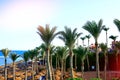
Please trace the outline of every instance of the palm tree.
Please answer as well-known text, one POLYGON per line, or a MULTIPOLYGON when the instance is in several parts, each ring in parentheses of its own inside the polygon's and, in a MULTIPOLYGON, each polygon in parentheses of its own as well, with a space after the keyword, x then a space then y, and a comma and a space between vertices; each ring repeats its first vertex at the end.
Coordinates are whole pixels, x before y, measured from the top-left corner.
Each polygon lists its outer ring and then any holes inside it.
POLYGON ((40 51, 41 49, 41 54, 43 58, 43 61, 45 67, 45 61, 46 63, 45 58, 46 54, 45 53, 46 47, 44 43, 43 43, 39 46, 41 47, 40 51))
POLYGON ((5 70, 4 74, 5 80, 7 80, 7 57, 10 51, 8 48, 3 49, 1 50, 3 55, 4 55, 5 61, 5 63, 4 72, 5 70))
POLYGON ((113 21, 116 26, 117 27, 119 32, 120 32, 120 20, 116 19, 113 20, 115 21, 113 21))
POLYGON ((55 78, 53 68, 52 61, 53 63, 52 58, 52 57, 55 53, 55 46, 52 46, 51 44, 50 49, 50 61, 51 69, 53 72, 52 71, 53 79, 54 80, 55 80, 55 78))
POLYGON ((83 37, 79 38, 82 40, 83 47, 84 45, 84 41, 86 38, 87 37, 83 37))
POLYGON ((15 53, 10 53, 10 56, 9 56, 13 62, 13 80, 15 80, 15 71, 16 73, 15 68, 15 61, 16 61, 19 56, 20 58, 20 55, 18 55, 15 53))
POLYGON ((84 69, 84 61, 86 58, 88 51, 88 49, 80 46, 78 48, 73 50, 75 54, 79 55, 82 63, 81 69, 82 71, 82 77, 83 79, 84 69))
POLYGON ((103 29, 106 33, 106 45, 108 45, 108 43, 107 32, 107 31, 110 29, 106 27, 103 29))
POLYGON ((77 31, 77 28, 75 28, 72 32, 71 28, 65 27, 65 31, 62 31, 60 32, 61 36, 59 36, 60 39, 64 41, 65 44, 69 49, 70 62, 70 66, 71 72, 70 71, 71 75, 71 78, 73 78, 73 49, 75 45, 75 43, 77 39, 80 35, 81 34, 83 33, 79 33, 75 32, 77 31))
POLYGON ((91 36, 90 35, 86 35, 86 37, 88 40, 88 49, 89 47, 89 43, 91 36))
POLYGON ((65 63, 66 65, 65 61, 68 55, 68 51, 67 47, 57 47, 57 51, 56 51, 59 57, 60 57, 61 67, 61 80, 65 80, 63 78, 63 75, 65 75, 65 63))
POLYGON ((29 58, 31 59, 32 71, 32 80, 34 80, 34 61, 36 53, 34 50, 28 50, 29 58))
POLYGON ((24 52, 23 57, 22 55, 24 62, 25 60, 25 80, 27 80, 27 69, 28 65, 27 67, 27 62, 29 59, 29 53, 28 52, 24 52))
POLYGON ((37 74, 39 72, 38 69, 38 62, 37 62, 39 58, 40 50, 40 49, 41 48, 37 47, 33 50, 35 55, 35 56, 34 60, 35 58, 35 64, 34 68, 37 74))
POLYGON ((107 54, 107 45, 103 43, 99 44, 99 46, 101 49, 104 55, 105 64, 104 65, 104 76, 105 74, 104 80, 106 80, 106 76, 107 66, 107 59, 108 61, 107 54))
MULTIPOLYGON (((91 36, 90 35, 86 35, 86 37, 88 40, 88 51, 89 49, 89 43, 91 36)), ((90 67, 89 63, 89 59, 87 54, 87 59, 88 71, 90 67)))
POLYGON ((113 40, 115 42, 118 36, 114 36, 112 35, 108 37, 113 40))
POLYGON ((55 37, 56 36, 60 33, 55 33, 56 29, 56 27, 53 27, 51 30, 50 28, 48 24, 47 24, 45 28, 41 26, 40 26, 37 28, 39 32, 37 32, 40 36, 43 41, 44 41, 46 48, 46 53, 47 67, 47 80, 53 80, 52 77, 52 75, 50 63, 50 47, 51 43, 55 37))
POLYGON ((95 77, 100 78, 99 65, 99 57, 98 52, 99 54, 98 49, 98 39, 101 32, 104 28, 106 26, 103 25, 103 21, 101 18, 98 23, 98 24, 94 21, 90 22, 89 20, 83 27, 83 29, 87 30, 94 38, 95 42, 96 52, 96 72, 97 76, 95 77))

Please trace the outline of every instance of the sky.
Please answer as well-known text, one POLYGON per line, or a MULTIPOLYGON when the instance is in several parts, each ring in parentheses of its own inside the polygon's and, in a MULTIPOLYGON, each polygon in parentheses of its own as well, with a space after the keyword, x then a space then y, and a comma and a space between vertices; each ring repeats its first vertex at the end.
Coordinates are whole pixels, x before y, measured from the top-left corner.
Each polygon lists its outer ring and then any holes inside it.
MULTIPOLYGON (((81 27, 84 26, 87 21, 94 21, 98 22, 101 19, 103 19, 103 24, 110 28, 108 32, 108 36, 112 35, 119 36, 119 34, 120 34, 117 29, 113 22, 114 19, 120 19, 120 4, 119 6, 120 0, 0 0, 0 49, 7 48, 11 50, 24 50, 33 49, 38 46, 40 46, 43 42, 40 38, 40 36, 35 32, 38 32, 37 28, 39 25, 44 26, 47 24, 49 24, 51 28, 55 26, 57 26, 57 31, 59 31, 64 30, 64 26, 70 27, 72 29, 77 28, 77 32, 81 32, 83 33, 80 37, 90 34, 81 27)), ((54 45, 64 46, 64 44, 60 39, 56 38, 55 38, 52 43, 54 45)), ((102 31, 101 35, 100 33, 99 41, 100 43, 103 42, 105 43, 105 31, 102 31)), ((92 37, 90 40, 90 43, 94 43, 94 39, 92 37)), ((81 46, 82 42, 79 37, 79 46, 80 44, 81 46)), ((109 44, 110 44, 112 40, 109 39, 109 44)), ((87 44, 87 40, 85 40, 85 44, 87 44)), ((120 39, 118 36, 117 40, 120 40, 120 39)))

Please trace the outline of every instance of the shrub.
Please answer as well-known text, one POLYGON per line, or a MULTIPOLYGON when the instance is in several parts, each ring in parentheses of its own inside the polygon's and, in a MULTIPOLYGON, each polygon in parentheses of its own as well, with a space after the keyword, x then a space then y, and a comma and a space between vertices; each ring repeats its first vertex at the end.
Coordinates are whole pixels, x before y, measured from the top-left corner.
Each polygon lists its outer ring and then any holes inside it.
POLYGON ((66 80, 85 80, 82 78, 69 78, 66 80))

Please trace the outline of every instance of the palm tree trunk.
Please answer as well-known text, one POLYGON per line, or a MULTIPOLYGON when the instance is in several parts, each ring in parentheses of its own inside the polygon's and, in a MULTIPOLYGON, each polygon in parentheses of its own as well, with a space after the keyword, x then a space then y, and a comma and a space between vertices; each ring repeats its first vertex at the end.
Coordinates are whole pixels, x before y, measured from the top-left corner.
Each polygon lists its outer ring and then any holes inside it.
POLYGON ((82 72, 82 77, 83 79, 84 71, 84 61, 82 59, 82 64, 81 68, 82 72))
POLYGON ((106 45, 108 45, 107 33, 107 30, 106 33, 106 45))
POLYGON ((5 65, 4 69, 5 73, 4 74, 5 80, 7 80, 7 60, 5 56, 5 65))
POLYGON ((75 68, 77 71, 77 55, 75 53, 75 68))
POLYGON ((13 80, 15 80, 15 63, 13 61, 13 80))
POLYGON ((25 62, 25 80, 27 80, 27 62, 25 62))
POLYGON ((96 49, 96 75, 97 73, 96 77, 99 78, 100 78, 100 74, 99 67, 99 55, 98 46, 97 39, 95 43, 96 49))
POLYGON ((86 57, 87 61, 88 71, 90 71, 90 70, 89 67, 90 69, 89 61, 88 54, 86 57))
POLYGON ((70 70, 71 76, 72 79, 73 77, 73 57, 72 50, 70 50, 70 66, 71 72, 70 70))
POLYGON ((47 80, 52 80, 52 75, 50 62, 50 57, 49 52, 49 48, 47 48, 47 80))
POLYGON ((32 63, 32 80, 34 80, 34 71, 33 60, 32 63))
MULTIPOLYGON (((86 60, 87 59, 88 71, 90 71, 89 59, 88 54, 87 56, 86 60)), ((88 40, 88 51, 89 49, 89 38, 88 40)))
POLYGON ((66 68, 66 59, 64 59, 64 64, 63 62, 64 66, 64 74, 65 76, 66 68))
POLYGON ((40 72, 38 71, 38 67, 37 56, 36 57, 36 73, 40 72))
POLYGON ((106 76, 107 66, 107 56, 105 52, 105 56, 103 57, 105 57, 105 61, 104 70, 104 77, 105 75, 104 80, 106 80, 106 76))
POLYGON ((56 56, 56 70, 57 68, 57 61, 58 63, 57 54, 56 56))
POLYGON ((63 80, 65 75, 66 69, 66 59, 63 59, 63 80))
POLYGON ((52 59, 52 54, 50 59, 51 63, 50 61, 52 73, 53 80, 55 80, 54 69, 53 70, 52 59))
POLYGON ((63 63, 63 59, 61 59, 61 80, 63 80, 63 76, 64 74, 63 71, 64 73, 63 63))

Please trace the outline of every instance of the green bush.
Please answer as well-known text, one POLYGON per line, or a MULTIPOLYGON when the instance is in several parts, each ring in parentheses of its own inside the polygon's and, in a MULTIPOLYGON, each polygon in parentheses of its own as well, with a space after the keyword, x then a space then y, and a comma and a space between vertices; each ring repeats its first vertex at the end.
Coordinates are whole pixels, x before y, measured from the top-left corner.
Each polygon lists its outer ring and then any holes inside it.
POLYGON ((66 80, 85 80, 82 78, 69 78, 66 80))
POLYGON ((101 80, 103 79, 97 78, 92 78, 89 80, 101 80))

